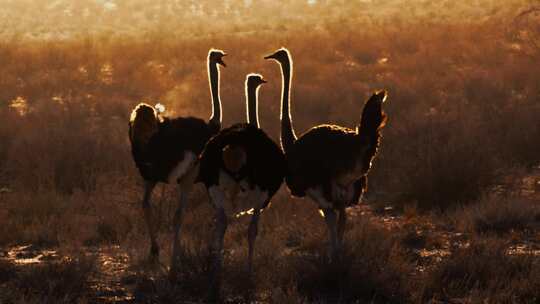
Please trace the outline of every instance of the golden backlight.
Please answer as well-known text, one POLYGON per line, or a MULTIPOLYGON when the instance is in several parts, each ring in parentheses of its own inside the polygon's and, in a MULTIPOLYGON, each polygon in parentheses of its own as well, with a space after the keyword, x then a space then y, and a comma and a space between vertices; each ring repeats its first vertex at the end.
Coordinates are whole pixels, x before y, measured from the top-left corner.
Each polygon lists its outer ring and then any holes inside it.
POLYGON ((247 228, 256 210, 247 208, 230 215, 223 254, 222 294, 226 303, 537 303, 540 298, 540 122, 540 0, 283 0, 0 0, 0 303, 203 303, 207 292, 209 240, 213 238, 214 211, 202 186, 194 186, 183 215, 179 284, 171 283, 162 264, 168 267, 174 214, 180 197, 176 188, 159 184, 154 190, 148 220, 155 218, 156 239, 162 249, 159 264, 147 262, 149 231, 144 224, 141 192, 143 181, 133 162, 129 132, 131 111, 141 102, 154 107, 154 118, 140 140, 146 142, 169 116, 194 116, 207 121, 212 112, 206 57, 212 47, 228 53, 218 71, 224 128, 246 120, 245 78, 250 73, 260 73, 267 82, 259 88, 259 126, 279 144, 281 76, 277 63, 262 58, 286 46, 295 62, 290 92, 291 116, 298 137, 313 126, 329 123, 355 129, 361 120, 363 105, 376 90, 388 90, 388 100, 383 106, 388 119, 361 204, 348 209, 342 260, 330 260, 327 255, 329 212, 326 219, 309 198, 293 198, 284 183, 260 218, 252 277, 246 271, 247 228))

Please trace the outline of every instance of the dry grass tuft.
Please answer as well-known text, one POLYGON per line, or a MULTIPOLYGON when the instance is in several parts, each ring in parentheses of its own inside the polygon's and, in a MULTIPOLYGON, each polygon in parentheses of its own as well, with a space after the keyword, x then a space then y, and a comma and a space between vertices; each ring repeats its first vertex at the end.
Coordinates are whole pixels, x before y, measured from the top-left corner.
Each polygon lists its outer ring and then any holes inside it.
POLYGON ((532 254, 509 255, 507 251, 508 244, 504 241, 497 239, 477 239, 472 241, 470 246, 456 249, 448 259, 443 262, 425 278, 421 302, 437 300, 437 301, 450 302, 461 301, 473 303, 487 302, 492 303, 534 303, 540 300, 540 260, 532 254))
POLYGON ((494 233, 501 234, 513 231, 519 231, 536 229, 540 224, 540 204, 531 199, 516 197, 506 197, 494 195, 486 195, 473 205, 463 207, 452 216, 457 222, 457 227, 468 232, 483 233, 494 233))
POLYGON ((377 303, 400 303, 408 294, 409 283, 407 279, 414 269, 413 262, 408 258, 404 249, 400 247, 399 240, 391 235, 385 230, 375 227, 366 221, 361 221, 355 224, 354 229, 347 238, 344 254, 341 261, 329 261, 326 254, 326 247, 315 254, 311 253, 297 257, 295 261, 295 275, 298 292, 311 302, 333 302, 346 303, 362 301, 367 301, 377 303))
MULTIPOLYGON (((255 274, 250 277, 247 271, 247 262, 245 242, 231 244, 226 239, 222 289, 222 295, 225 302, 239 302, 260 301, 272 303, 337 302, 345 303, 361 301, 369 301, 377 303, 399 303, 401 299, 408 297, 408 277, 415 267, 399 244, 399 240, 390 235, 386 230, 375 227, 366 221, 362 220, 353 224, 353 229, 347 239, 347 245, 341 260, 332 262, 327 257, 327 248, 324 240, 318 239, 317 245, 287 247, 283 235, 270 235, 263 233, 257 243, 257 248, 254 264, 255 274)), ((167 279, 166 274, 153 275, 143 270, 139 274, 135 295, 138 301, 196 301, 207 297, 209 256, 207 246, 189 241, 184 243, 184 251, 181 256, 181 272, 178 282, 172 285, 167 279)), ((236 229, 244 226, 240 224, 232 226, 228 238, 235 238, 236 229)))
MULTIPOLYGON (((90 276, 95 270, 95 262, 94 258, 81 255, 71 260, 40 264, 16 268, 10 268, 10 276, 3 285, 0 294, 0 303, 73 303, 84 300, 89 290, 88 284, 90 276)), ((2 263, 0 267, 8 266, 2 263)))

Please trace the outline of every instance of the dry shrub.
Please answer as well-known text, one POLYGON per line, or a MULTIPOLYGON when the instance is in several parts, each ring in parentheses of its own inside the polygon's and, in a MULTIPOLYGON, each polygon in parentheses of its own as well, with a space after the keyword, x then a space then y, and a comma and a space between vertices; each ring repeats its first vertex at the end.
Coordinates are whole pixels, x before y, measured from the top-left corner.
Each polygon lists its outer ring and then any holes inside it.
POLYGON ((44 192, 40 196, 36 196, 29 194, 17 194, 11 193, 5 196, 5 201, 8 208, 8 219, 2 226, 2 236, 0 243, 4 245, 18 243, 36 243, 37 245, 52 246, 57 246, 59 243, 59 230, 65 225, 60 221, 62 213, 67 209, 66 202, 59 199, 59 197, 56 193, 44 192))
POLYGON ((498 195, 486 195, 473 205, 464 207, 451 216, 457 221, 457 225, 460 229, 472 232, 481 233, 488 233, 492 232, 500 234, 516 230, 535 229, 540 223, 540 205, 531 199, 516 197, 506 197, 498 195))
MULTIPOLYGON (((485 155, 491 155, 492 143, 481 143, 483 138, 490 139, 482 134, 487 131, 477 129, 463 121, 443 122, 433 118, 425 118, 423 122, 416 123, 420 135, 391 138, 384 144, 409 149, 405 151, 397 148, 402 153, 401 162, 396 169, 394 178, 400 178, 399 193, 397 198, 406 202, 412 202, 422 209, 444 209, 459 203, 463 203, 473 200, 488 186, 494 182, 497 170, 500 168, 500 164, 495 157, 485 157, 485 155)), ((386 157, 381 162, 388 161, 386 157)), ((389 161, 396 162, 397 158, 389 161)), ((382 164, 385 168, 389 164, 382 164)))
POLYGON ((391 93, 386 107, 390 119, 384 133, 382 149, 371 175, 370 189, 394 200, 417 201, 420 208, 445 208, 477 199, 498 177, 501 170, 517 165, 528 166, 538 161, 540 126, 536 121, 540 113, 536 72, 539 68, 538 53, 525 53, 512 45, 521 43, 511 36, 504 35, 506 22, 487 21, 470 24, 410 23, 403 32, 403 20, 376 26, 358 19, 346 22, 334 33, 336 24, 324 24, 329 28, 306 33, 299 29, 287 29, 287 39, 271 32, 260 36, 254 33, 223 37, 175 40, 159 33, 116 40, 97 35, 44 43, 22 40, 1 45, 1 67, 7 77, 0 82, 0 110, 4 123, 0 127, 0 183, 18 186, 24 190, 47 188, 69 193, 76 190, 93 191, 101 175, 114 174, 138 177, 130 157, 126 123, 131 107, 142 100, 165 103, 170 115, 190 115, 208 117, 211 107, 204 61, 208 48, 218 46, 232 53, 229 66, 222 71, 221 91, 224 108, 224 125, 245 120, 243 80, 247 72, 261 71, 270 82, 261 91, 261 125, 276 139, 279 131, 279 71, 275 66, 263 61, 260 55, 283 43, 291 49, 296 67, 292 94, 295 125, 298 134, 315 124, 333 122, 353 127, 358 122, 363 101, 374 89, 387 88, 391 93), (26 100, 28 114, 21 116, 9 104, 19 98, 26 100), (352 39, 347 33, 358 28, 366 28, 352 39), (314 54, 313 46, 325 41, 324 47, 314 54))
POLYGON ((18 191, 2 194, 5 204, 6 220, 0 228, 0 245, 25 244, 29 243, 47 246, 68 245, 78 246, 83 244, 118 243, 124 241, 134 233, 138 234, 146 229, 142 216, 141 208, 129 187, 136 187, 133 182, 111 177, 101 176, 99 183, 101 191, 89 193, 79 191, 69 194, 43 189, 38 194, 31 192, 22 193, 18 191))
MULTIPOLYGON (((378 228, 366 220, 354 218, 349 221, 345 252, 342 260, 332 263, 327 257, 327 240, 325 224, 312 203, 301 200, 287 200, 285 195, 279 193, 271 207, 262 214, 255 250, 253 276, 249 276, 247 269, 247 226, 250 217, 242 218, 230 222, 225 239, 225 249, 222 286, 222 295, 225 302, 241 302, 260 301, 274 303, 350 302, 367 301, 378 303, 398 302, 409 297, 409 277, 414 267, 405 250, 401 248, 399 239, 383 229, 378 228)), ((200 300, 207 296, 209 279, 208 274, 209 259, 208 242, 211 236, 212 228, 202 216, 208 214, 206 208, 198 208, 187 214, 183 231, 183 250, 180 260, 180 275, 177 284, 171 284, 164 273, 156 276, 142 267, 137 281, 136 296, 139 301, 156 302, 200 300)), ((168 261, 169 247, 164 252, 164 261, 168 261)), ((147 251, 143 249, 141 259, 147 251)))
POLYGON ((326 255, 326 248, 319 248, 319 252, 304 253, 294 259, 293 270, 298 292, 310 302, 331 302, 348 303, 362 301, 368 301, 374 303, 400 303, 408 298, 409 278, 414 270, 413 264, 408 258, 404 249, 400 247, 398 239, 393 237, 385 230, 375 227, 367 221, 359 221, 347 236, 346 247, 342 261, 329 261, 326 255))
POLYGON ((0 294, 0 300, 4 303, 72 303, 80 301, 84 302, 89 288, 88 283, 91 275, 95 269, 95 259, 91 257, 81 255, 71 260, 27 266, 17 268, 15 275, 10 277, 9 281, 5 282, 3 290, 0 294))
POLYGON ((181 251, 179 260, 180 272, 176 282, 171 282, 167 273, 161 272, 156 275, 153 269, 147 270, 139 268, 139 272, 135 279, 134 297, 137 302, 146 303, 165 303, 195 301, 203 300, 207 295, 209 278, 208 274, 209 256, 205 242, 203 247, 195 247, 191 244, 183 246, 181 251))
POLYGON ((237 273, 232 280, 226 280, 227 290, 238 290, 237 296, 242 294, 243 289, 253 290, 257 298, 274 303, 314 303, 339 302, 343 303, 369 301, 377 303, 400 302, 400 299, 408 297, 407 278, 412 271, 413 267, 404 250, 400 247, 398 239, 390 235, 386 230, 375 227, 365 219, 352 219, 349 224, 350 228, 346 235, 346 244, 343 256, 340 260, 332 261, 328 259, 327 237, 324 223, 314 209, 313 214, 299 209, 295 212, 287 213, 294 221, 282 226, 275 225, 273 234, 263 236, 258 242, 255 263, 255 282, 246 281, 245 270, 245 256, 237 261, 231 263, 237 273), (303 238, 291 243, 289 231, 295 230, 299 233, 310 232, 303 238), (284 226, 287 229, 274 231, 284 226))
POLYGON ((399 53, 394 55, 399 62, 396 66, 407 67, 413 78, 396 71, 389 77, 391 94, 387 106, 390 120, 385 131, 380 159, 375 162, 375 169, 371 179, 374 190, 391 192, 389 197, 407 202, 416 201, 421 208, 437 208, 442 209, 476 200, 487 188, 497 180, 501 172, 517 164, 529 166, 539 160, 534 154, 539 148, 540 128, 534 117, 540 114, 538 98, 534 91, 537 86, 528 66, 530 58, 496 47, 499 43, 511 43, 502 37, 491 40, 498 25, 488 23, 481 26, 465 27, 459 24, 452 28, 452 39, 456 39, 457 48, 447 48, 443 40, 449 38, 437 30, 424 28, 425 39, 430 40, 422 45, 420 51, 413 56, 400 57, 399 53), (466 31, 477 37, 472 44, 466 31), (418 66, 419 61, 430 68, 425 69, 418 66), (497 65, 500 60, 505 63, 497 65))
POLYGON ((462 301, 469 303, 536 303, 540 298, 540 260, 531 252, 513 255, 508 255, 507 251, 508 243, 495 239, 475 239, 469 246, 456 249, 449 258, 444 261, 425 277, 421 302, 432 301, 441 301, 445 302, 462 301))
POLYGON ((124 141, 124 137, 113 131, 125 126, 123 121, 93 114, 90 105, 80 100, 67 99, 63 101, 69 104, 64 106, 52 101, 38 102, 36 111, 18 118, 13 122, 20 126, 12 138, 10 148, 7 155, 8 161, 5 168, 15 178, 8 182, 17 188, 33 191, 43 191, 42 189, 53 189, 61 193, 72 193, 77 190, 90 191, 96 189, 96 183, 100 177, 111 173, 125 170, 125 163, 118 162, 118 158, 128 158, 127 146, 116 144, 124 141))
MULTIPOLYGON (((8 260, 0 259, 0 285, 10 281, 11 280, 16 277, 17 273, 15 265, 14 265, 10 262, 8 260)), ((3 293, 0 293, 0 300, 1 298, 1 294, 3 293)))

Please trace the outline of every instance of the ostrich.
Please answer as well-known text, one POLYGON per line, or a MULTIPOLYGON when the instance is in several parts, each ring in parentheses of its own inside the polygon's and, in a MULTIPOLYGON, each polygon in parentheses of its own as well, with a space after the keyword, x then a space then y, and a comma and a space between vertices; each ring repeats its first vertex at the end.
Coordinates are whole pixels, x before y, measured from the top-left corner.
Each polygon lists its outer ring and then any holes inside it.
POLYGON ((215 297, 219 292, 219 278, 223 256, 223 242, 228 220, 232 215, 247 214, 252 215, 248 230, 248 270, 252 274, 253 254, 255 241, 257 234, 259 215, 282 184, 286 169, 286 161, 283 153, 279 146, 259 127, 257 108, 257 98, 259 86, 266 82, 259 74, 249 74, 246 79, 246 89, 247 123, 240 123, 224 129, 209 141, 201 155, 200 164, 199 181, 203 182, 207 189, 211 203, 215 209, 216 226, 211 247, 212 262, 211 285, 211 296, 215 297))
POLYGON ((226 66, 222 58, 226 55, 223 51, 211 49, 207 58, 210 87, 213 107, 211 117, 207 123, 201 118, 187 117, 169 118, 161 117, 153 106, 143 103, 138 104, 131 114, 129 125, 129 136, 131 144, 133 158, 138 169, 144 180, 144 193, 142 203, 143 210, 151 241, 150 258, 156 261, 159 257, 159 250, 152 221, 152 214, 150 202, 152 191, 158 182, 179 184, 179 204, 173 218, 174 231, 173 250, 171 265, 171 273, 174 275, 177 256, 179 252, 179 237, 183 211, 189 191, 196 177, 198 156, 209 139, 221 129, 221 103, 219 95, 219 65, 226 66))
POLYGON ((373 160, 377 153, 381 138, 381 131, 386 121, 386 115, 381 108, 388 94, 384 91, 379 91, 373 94, 365 104, 361 118, 360 123, 355 130, 335 125, 326 124, 313 127, 297 139, 292 125, 290 111, 290 93, 293 65, 289 51, 285 48, 281 48, 273 54, 265 57, 276 61, 280 64, 282 73, 281 128, 281 144, 287 159, 288 170, 285 180, 293 196, 301 197, 307 196, 316 202, 324 217, 329 233, 331 251, 330 255, 334 259, 342 246, 346 220, 345 208, 357 204, 363 194, 367 189, 367 176, 373 160))

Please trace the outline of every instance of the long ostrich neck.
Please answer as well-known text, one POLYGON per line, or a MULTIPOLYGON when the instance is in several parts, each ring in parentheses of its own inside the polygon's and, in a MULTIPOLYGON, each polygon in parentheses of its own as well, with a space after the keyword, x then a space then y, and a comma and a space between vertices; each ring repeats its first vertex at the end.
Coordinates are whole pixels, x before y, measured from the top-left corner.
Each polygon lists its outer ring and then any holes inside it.
POLYGON ((247 112, 247 122, 257 127, 259 127, 258 111, 258 91, 259 87, 260 86, 249 83, 246 86, 246 96, 247 100, 246 104, 247 108, 246 110, 247 112))
POLYGON ((292 75, 292 66, 289 59, 280 62, 282 73, 282 91, 281 114, 281 145, 286 154, 290 149, 296 140, 296 136, 293 129, 290 111, 290 90, 292 75))
POLYGON ((221 107, 221 103, 219 91, 219 70, 216 62, 212 62, 210 59, 208 62, 208 71, 209 75, 210 87, 213 108, 212 109, 212 114, 209 120, 210 123, 215 125, 221 128, 222 118, 221 107))

